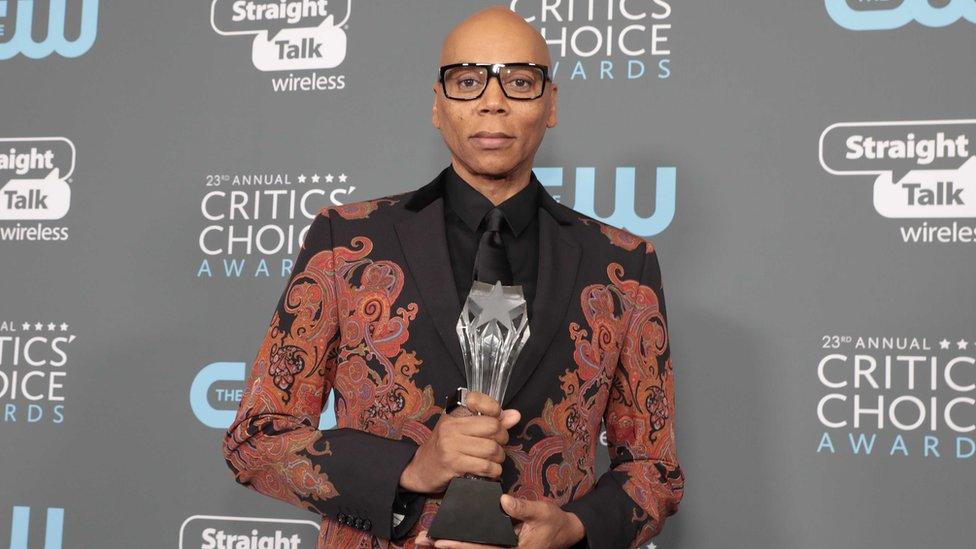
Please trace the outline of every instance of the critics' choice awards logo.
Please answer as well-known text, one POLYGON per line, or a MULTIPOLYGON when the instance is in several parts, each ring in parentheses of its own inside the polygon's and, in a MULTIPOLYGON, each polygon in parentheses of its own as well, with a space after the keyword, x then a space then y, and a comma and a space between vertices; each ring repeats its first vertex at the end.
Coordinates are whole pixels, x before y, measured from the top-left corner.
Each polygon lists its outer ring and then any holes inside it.
POLYGON ((649 78, 666 79, 671 76, 670 45, 672 7, 669 0, 651 0, 595 2, 591 0, 511 0, 509 7, 538 29, 554 53, 551 70, 553 78, 559 77, 570 80, 616 80, 629 81, 649 78))
POLYGON ((75 147, 71 141, 63 137, 40 137, 36 138, 0 138, 0 241, 62 241, 68 239, 68 228, 48 223, 63 218, 69 210, 71 194, 69 183, 75 167, 75 147))
POLYGON ((816 373, 822 392, 815 411, 822 430, 816 445, 817 452, 826 455, 871 456, 879 454, 896 457, 970 459, 976 458, 976 398, 976 358, 973 354, 976 341, 963 339, 930 341, 924 337, 861 337, 849 335, 825 335, 821 341, 822 354, 816 366, 816 373))
POLYGON ((581 213, 618 228, 627 230, 639 236, 648 237, 658 234, 670 225, 675 215, 676 195, 676 168, 671 166, 656 167, 654 182, 643 174, 639 177, 642 185, 638 185, 638 173, 636 167, 615 167, 612 178, 592 167, 578 167, 572 172, 561 167, 537 167, 532 169, 537 178, 557 201, 581 213), (643 215, 638 213, 637 188, 647 188, 653 184, 653 214, 643 215), (613 198, 609 215, 598 215, 596 201, 598 178, 600 188, 613 188, 613 198))
POLYGON ((314 548, 319 534, 319 525, 309 520, 297 520, 207 515, 195 515, 186 519, 180 528, 178 549, 264 549, 299 549, 305 547, 314 548))
POLYGON ((69 324, 62 322, 26 322, 0 321, 0 405, 2 409, 2 423, 50 423, 59 424, 64 421, 65 388, 70 348, 76 337, 69 329, 69 324))
MULTIPOLYGON (((207 427, 226 430, 233 424, 239 403, 242 398, 248 365, 243 362, 214 362, 201 369, 192 381, 190 389, 190 407, 196 418, 207 427)), ((336 426, 335 412, 332 404, 333 400, 331 391, 320 417, 318 429, 328 429, 336 426)))
POLYGON ((875 210, 884 217, 896 219, 928 220, 920 223, 902 224, 899 228, 903 242, 947 243, 976 241, 976 226, 969 221, 976 216, 976 120, 932 120, 927 121, 863 122, 838 123, 826 128, 820 138, 820 162, 827 172, 840 176, 850 176, 855 182, 868 176, 874 176, 873 201, 875 210), (950 223, 931 220, 957 218, 950 223))
POLYGON ((204 257, 195 269, 197 278, 289 277, 293 264, 308 229, 319 211, 326 206, 340 205, 353 200, 350 196, 357 188, 350 183, 347 173, 323 173, 279 174, 215 174, 206 176, 204 182, 205 192, 200 203, 200 212, 206 224, 198 236, 198 246, 204 257), (334 186, 328 189, 320 188, 320 184, 334 186))
POLYGON ((70 59, 88 52, 96 39, 99 0, 74 0, 69 11, 66 6, 68 0, 0 0, 0 60, 10 59, 18 54, 34 59, 44 58, 55 52, 70 59), (72 20, 80 15, 79 30, 66 30, 66 16, 70 11, 72 20), (46 29, 43 40, 35 42, 33 29, 46 29), (67 40, 68 34, 77 37, 72 40, 67 40), (45 14, 47 25, 42 25, 45 14))
POLYGON ((896 29, 915 21, 922 25, 930 27, 944 27, 962 19, 976 23, 976 0, 825 0, 826 11, 836 23, 845 28, 858 31, 867 30, 896 29))
MULTIPOLYGON (((246 35, 253 37, 251 48, 253 65, 260 71, 310 71, 337 68, 347 56, 347 24, 350 14, 352 0, 346 0, 344 13, 335 14, 330 8, 343 5, 342 1, 314 0, 213 0, 211 7, 211 24, 215 32, 223 36, 246 35)), ((321 75, 315 72, 296 75, 292 72, 288 76, 272 77, 273 91, 312 91, 341 89, 345 88, 345 75, 321 75)))
POLYGON ((27 506, 14 506, 11 517, 10 540, 10 549, 27 549, 34 547, 48 549, 61 549, 63 540, 64 520, 64 508, 50 507, 46 509, 46 515, 41 519, 31 520, 31 508, 27 506))

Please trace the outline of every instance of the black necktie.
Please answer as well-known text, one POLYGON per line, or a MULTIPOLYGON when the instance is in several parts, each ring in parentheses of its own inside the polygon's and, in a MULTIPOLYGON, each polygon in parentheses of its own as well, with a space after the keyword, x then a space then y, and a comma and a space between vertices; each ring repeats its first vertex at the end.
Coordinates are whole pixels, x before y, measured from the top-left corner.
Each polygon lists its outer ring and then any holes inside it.
POLYGON ((506 221, 504 214, 497 206, 488 211, 486 215, 487 227, 480 239, 475 258, 474 279, 492 284, 499 280, 504 285, 512 285, 512 274, 501 235, 501 231, 506 221))

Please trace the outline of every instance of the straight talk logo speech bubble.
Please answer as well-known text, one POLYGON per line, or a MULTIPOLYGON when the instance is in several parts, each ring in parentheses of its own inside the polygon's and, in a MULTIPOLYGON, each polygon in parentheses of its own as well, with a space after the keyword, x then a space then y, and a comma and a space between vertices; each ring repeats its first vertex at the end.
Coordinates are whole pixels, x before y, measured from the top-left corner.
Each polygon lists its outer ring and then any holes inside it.
POLYGON ((75 145, 66 137, 34 137, 30 138, 0 138, 0 221, 29 220, 54 220, 63 218, 69 210, 71 193, 68 183, 74 171, 75 163, 75 145))
POLYGON ((299 549, 303 547, 312 547, 318 538, 320 525, 310 520, 305 520, 209 515, 193 515, 184 520, 180 528, 178 549, 237 549, 241 548, 254 549, 299 549))
POLYGON ((913 21, 928 27, 945 27, 961 19, 976 23, 976 0, 825 0, 825 6, 828 13, 835 22, 846 29, 858 31, 894 29, 904 26, 913 21))
POLYGON ((929 120, 923 121, 846 122, 831 125, 822 132, 819 142, 819 156, 822 167, 833 175, 875 175, 873 198, 875 210, 881 215, 890 218, 976 218, 976 120, 929 120))
POLYGON ((211 25, 215 32, 223 36, 253 35, 252 48, 252 61, 256 69, 263 71, 310 70, 335 68, 344 61, 347 49, 347 37, 344 28, 349 19, 352 0, 347 0, 345 17, 340 21, 335 23, 335 15, 328 10, 328 0, 213 0, 211 7, 211 25))

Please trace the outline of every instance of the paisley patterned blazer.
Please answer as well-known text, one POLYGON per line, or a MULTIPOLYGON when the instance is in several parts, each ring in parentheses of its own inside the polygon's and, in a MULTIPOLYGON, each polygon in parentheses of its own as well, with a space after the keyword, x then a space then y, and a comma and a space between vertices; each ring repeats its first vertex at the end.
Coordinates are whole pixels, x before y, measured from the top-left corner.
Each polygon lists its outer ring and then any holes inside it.
MULTIPOLYGON (((466 381, 455 327, 461 308, 454 285, 444 227, 443 186, 446 169, 425 186, 411 192, 321 210, 313 220, 248 376, 236 418, 223 438, 222 453, 237 482, 259 492, 322 515, 317 548, 413 548, 416 534, 430 525, 443 494, 426 494, 420 516, 405 537, 392 540, 392 507, 399 476, 420 443, 428 439, 448 396, 466 381), (318 431, 319 417, 331 392, 338 427, 318 431)), ((662 530, 666 517, 675 513, 683 494, 684 477, 676 454, 674 380, 661 275, 653 242, 594 220, 556 202, 543 188, 539 219, 540 232, 538 290, 530 317, 531 334, 514 367, 502 407, 519 409, 521 421, 511 430, 501 480, 504 491, 523 498, 549 500, 578 515, 585 527, 589 548, 620 548, 641 546, 662 530), (597 478, 595 468, 602 420, 605 424, 611 469, 597 478)))

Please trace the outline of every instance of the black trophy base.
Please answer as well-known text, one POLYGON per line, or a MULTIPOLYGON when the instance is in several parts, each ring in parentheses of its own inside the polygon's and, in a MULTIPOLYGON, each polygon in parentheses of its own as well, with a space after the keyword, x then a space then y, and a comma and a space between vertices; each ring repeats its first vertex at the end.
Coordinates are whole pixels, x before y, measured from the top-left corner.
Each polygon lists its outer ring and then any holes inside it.
POLYGON ((455 540, 507 547, 517 546, 518 540, 510 517, 503 512, 499 498, 503 494, 500 482, 488 479, 461 477, 455 477, 450 483, 427 534, 430 538, 455 540))

